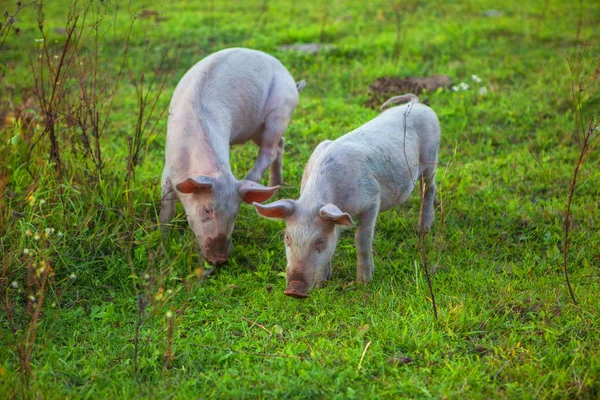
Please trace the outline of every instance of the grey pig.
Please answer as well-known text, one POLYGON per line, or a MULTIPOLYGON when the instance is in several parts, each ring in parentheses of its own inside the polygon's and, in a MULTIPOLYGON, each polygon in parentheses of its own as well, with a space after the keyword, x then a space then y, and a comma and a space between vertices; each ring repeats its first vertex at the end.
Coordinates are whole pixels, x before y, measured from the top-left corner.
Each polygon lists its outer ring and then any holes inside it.
POLYGON ((284 148, 284 133, 298 102, 298 94, 306 84, 303 80, 296 84, 289 72, 277 59, 263 52, 240 48, 232 48, 211 54, 192 67, 183 77, 176 88, 170 104, 167 131, 165 164, 162 176, 162 195, 159 221, 163 226, 171 221, 174 215, 176 198, 182 203, 204 259, 214 264, 225 262, 232 250, 230 239, 241 202, 262 202, 271 197, 282 182, 282 160, 284 148), (230 145, 245 143, 250 140, 259 146, 258 157, 253 167, 243 180, 237 180, 232 173, 229 161, 230 145), (270 188, 257 183, 270 165, 270 188))
POLYGON ((383 106, 410 100, 408 104, 391 108, 357 129, 333 141, 327 140, 319 144, 308 161, 302 179, 300 199, 294 200, 279 200, 266 205, 254 203, 257 212, 266 218, 284 219, 286 223, 285 244, 287 261, 286 272, 287 287, 284 294, 298 298, 306 298, 311 288, 320 286, 331 275, 331 258, 335 250, 341 227, 354 226, 354 218, 360 221, 355 236, 357 259, 357 282, 364 283, 371 281, 374 269, 372 247, 375 225, 378 213, 389 210, 406 201, 415 187, 417 178, 424 179, 426 189, 419 230, 429 231, 434 220, 434 204, 436 196, 435 179, 440 139, 440 128, 437 116, 432 109, 420 103, 416 95, 407 94, 389 99, 383 106))

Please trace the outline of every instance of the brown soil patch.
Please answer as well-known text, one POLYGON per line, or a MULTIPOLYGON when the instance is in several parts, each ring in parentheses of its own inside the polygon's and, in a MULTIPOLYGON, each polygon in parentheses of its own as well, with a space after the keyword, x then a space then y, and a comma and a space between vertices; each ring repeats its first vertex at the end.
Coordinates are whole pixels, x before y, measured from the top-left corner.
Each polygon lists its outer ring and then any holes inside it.
POLYGON ((425 90, 429 92, 435 91, 439 88, 448 88, 452 86, 452 79, 446 75, 433 75, 428 77, 409 77, 405 78, 389 77, 381 77, 375 80, 369 87, 370 97, 365 104, 367 107, 377 109, 379 108, 381 104, 391 97, 408 93, 412 93, 418 95, 425 90))

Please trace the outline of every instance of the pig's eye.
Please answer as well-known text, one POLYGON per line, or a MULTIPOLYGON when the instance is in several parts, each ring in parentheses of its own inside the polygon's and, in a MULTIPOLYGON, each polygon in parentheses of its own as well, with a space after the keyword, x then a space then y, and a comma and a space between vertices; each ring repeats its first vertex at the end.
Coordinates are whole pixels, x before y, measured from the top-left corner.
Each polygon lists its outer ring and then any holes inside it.
POLYGON ((317 252, 320 252, 325 248, 326 240, 325 238, 319 238, 315 240, 314 244, 317 252))
POLYGON ((201 211, 200 220, 204 222, 209 220, 213 218, 214 212, 214 210, 210 207, 202 207, 201 211))
POLYGON ((286 234, 284 239, 285 243, 287 246, 291 246, 291 239, 289 235, 287 234, 286 234))

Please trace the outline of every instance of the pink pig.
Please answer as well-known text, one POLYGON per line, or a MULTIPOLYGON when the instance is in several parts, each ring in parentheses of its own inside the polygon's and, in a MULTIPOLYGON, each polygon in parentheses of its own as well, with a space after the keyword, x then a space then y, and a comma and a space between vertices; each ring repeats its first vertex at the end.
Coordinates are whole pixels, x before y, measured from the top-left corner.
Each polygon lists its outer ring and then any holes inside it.
POLYGON ((211 54, 192 67, 183 77, 175 90, 170 104, 166 144, 166 158, 162 178, 162 196, 159 220, 161 224, 168 224, 174 216, 176 198, 182 203, 204 259, 214 264, 225 262, 233 247, 230 239, 241 202, 252 203, 265 201, 275 193, 282 181, 282 160, 284 149, 284 134, 298 101, 298 94, 305 85, 304 80, 296 84, 289 72, 276 58, 262 52, 243 48, 232 48, 211 54), (240 181, 233 176, 229 161, 229 146, 242 143, 253 140, 259 147, 258 157, 251 171, 240 181), (270 188, 257 183, 270 165, 270 188))
POLYGON ((422 219, 419 225, 425 231, 429 231, 434 219, 434 204, 436 196, 435 179, 440 139, 440 128, 437 116, 432 109, 420 103, 415 95, 410 94, 389 99, 383 106, 409 100, 409 104, 391 108, 357 129, 333 141, 328 140, 319 144, 309 159, 303 175, 300 198, 296 200, 281 200, 265 205, 254 203, 257 212, 264 217, 286 220, 285 245, 287 261, 286 273, 287 283, 285 294, 297 298, 306 298, 311 288, 320 286, 331 275, 331 259, 336 247, 341 227, 355 226, 353 218, 359 221, 355 239, 357 258, 357 282, 364 283, 371 281, 374 269, 372 247, 375 224, 379 213, 391 209, 407 200, 420 177, 426 183, 422 219))

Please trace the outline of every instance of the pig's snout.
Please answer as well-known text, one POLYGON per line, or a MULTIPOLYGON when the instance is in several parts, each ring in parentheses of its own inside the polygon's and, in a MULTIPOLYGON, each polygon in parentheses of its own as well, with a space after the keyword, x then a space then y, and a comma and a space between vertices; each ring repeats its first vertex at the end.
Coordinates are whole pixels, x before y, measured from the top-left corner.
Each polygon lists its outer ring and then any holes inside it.
POLYGON ((308 287, 305 282, 298 280, 292 280, 288 282, 287 287, 284 292, 285 295, 299 299, 303 299, 308 297, 308 287))
POLYGON ((233 246, 226 235, 218 235, 218 236, 206 239, 205 244, 205 257, 209 262, 217 264, 225 263, 229 257, 227 256, 232 252, 233 246))

